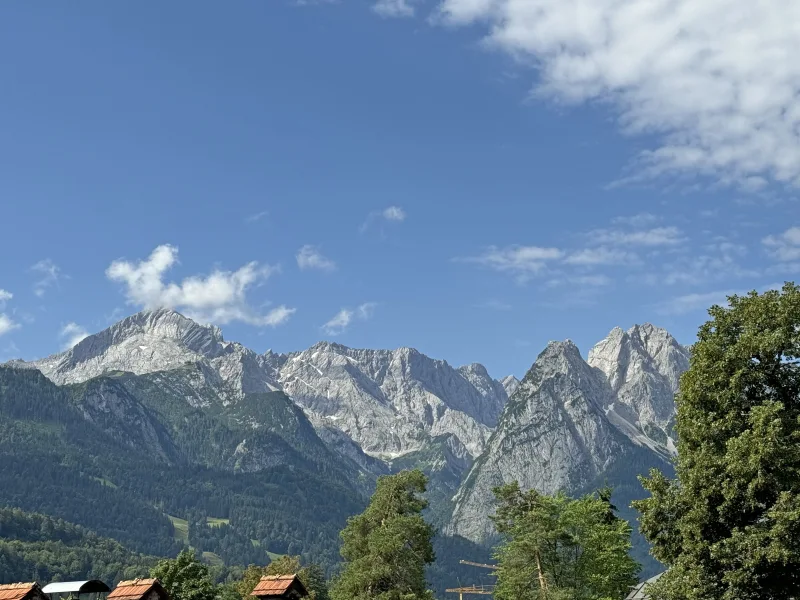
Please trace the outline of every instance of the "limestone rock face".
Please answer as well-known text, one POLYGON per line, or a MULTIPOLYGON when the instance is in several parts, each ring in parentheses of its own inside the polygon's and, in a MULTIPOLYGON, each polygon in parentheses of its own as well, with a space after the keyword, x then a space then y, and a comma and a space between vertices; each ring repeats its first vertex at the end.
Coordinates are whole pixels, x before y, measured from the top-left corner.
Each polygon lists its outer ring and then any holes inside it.
POLYGON ((689 352, 666 331, 649 324, 633 327, 627 331, 615 327, 608 337, 594 346, 588 354, 588 364, 602 371, 606 377, 612 390, 611 402, 603 407, 611 420, 635 442, 651 447, 655 451, 667 455, 676 453, 671 429, 674 420, 675 408, 674 397, 678 390, 680 375, 689 367, 689 352))
POLYGON ((603 407, 611 401, 611 389, 603 374, 586 364, 573 342, 550 342, 537 359, 509 400, 497 428, 456 496, 454 514, 450 526, 450 532, 476 541, 485 540, 493 531, 488 515, 492 513, 493 487, 517 480, 522 488, 534 488, 545 493, 553 493, 561 489, 579 489, 595 479, 608 465, 613 458, 623 452, 627 441, 605 417, 603 407))
POLYGON ((135 314, 96 334, 89 336, 68 351, 31 363, 50 379, 59 385, 83 382, 97 376, 117 371, 131 372, 138 375, 175 369, 201 361, 216 372, 226 394, 233 398, 244 393, 258 393, 278 390, 279 386, 270 378, 268 368, 269 356, 259 355, 239 344, 225 342, 218 327, 201 325, 172 310, 160 309, 135 314))
POLYGON ((193 388, 185 397, 192 402, 214 398, 225 406, 237 402, 246 395, 284 390, 305 412, 322 437, 342 452, 353 458, 353 444, 371 456, 391 458, 422 449, 431 439, 443 435, 454 435, 473 457, 481 452, 508 396, 503 384, 491 378, 483 366, 475 363, 458 369, 406 347, 395 350, 357 350, 324 341, 303 352, 287 354, 258 354, 237 343, 225 341, 218 327, 200 325, 170 309, 139 312, 84 340, 70 350, 35 362, 15 366, 37 368, 57 384, 73 384, 118 371, 140 375, 181 370, 181 386, 193 388), (188 365, 199 367, 193 370, 183 369, 188 365))
POLYGON ((303 408, 314 424, 332 426, 344 432, 368 454, 389 459, 420 449, 433 437, 452 434, 475 456, 480 453, 494 426, 506 400, 506 393, 501 383, 491 378, 483 366, 475 364, 455 369, 443 361, 432 359, 409 347, 392 350, 359 350, 322 342, 305 351, 290 355, 280 370, 280 383, 286 393, 303 408))
POLYGON ((455 497, 455 507, 448 531, 475 541, 485 540, 493 534, 493 526, 488 517, 493 511, 493 487, 517 480, 523 488, 534 488, 545 493, 583 491, 612 473, 623 484, 634 484, 638 466, 659 464, 675 452, 672 430, 675 412, 674 395, 678 391, 679 377, 689 366, 689 352, 665 330, 647 324, 624 331, 617 328, 591 350, 586 362, 572 342, 551 342, 512 393, 495 430, 455 497))

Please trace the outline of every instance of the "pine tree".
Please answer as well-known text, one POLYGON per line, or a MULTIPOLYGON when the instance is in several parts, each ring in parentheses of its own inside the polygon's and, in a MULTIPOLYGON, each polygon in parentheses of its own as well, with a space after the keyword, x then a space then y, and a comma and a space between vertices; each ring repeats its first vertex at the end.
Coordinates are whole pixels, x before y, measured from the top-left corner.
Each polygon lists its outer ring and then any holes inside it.
POLYGON ((608 488, 574 500, 562 493, 552 496, 541 494, 534 490, 523 492, 515 482, 494 490, 499 505, 493 520, 504 539, 496 550, 495 557, 499 562, 498 581, 494 596, 499 600, 593 600, 623 598, 635 581, 640 566, 629 556, 631 530, 630 525, 615 515, 608 488))
POLYGON ((426 586, 425 566, 435 560, 432 544, 433 530, 421 514, 428 503, 420 496, 425 492, 427 479, 421 471, 413 470, 379 478, 376 489, 366 510, 361 514, 351 518, 341 534, 343 543, 341 553, 346 562, 344 570, 332 587, 331 596, 335 600, 432 600, 433 596, 426 586))
POLYGON ((697 342, 693 347, 689 370, 683 375, 677 400, 678 456, 674 481, 655 471, 643 482, 651 497, 634 504, 642 512, 641 527, 656 557, 671 568, 650 590, 656 598, 690 600, 790 599, 800 596, 800 349, 800 287, 787 283, 782 290, 729 297, 729 307, 713 306, 709 311, 711 319, 700 328, 697 342))

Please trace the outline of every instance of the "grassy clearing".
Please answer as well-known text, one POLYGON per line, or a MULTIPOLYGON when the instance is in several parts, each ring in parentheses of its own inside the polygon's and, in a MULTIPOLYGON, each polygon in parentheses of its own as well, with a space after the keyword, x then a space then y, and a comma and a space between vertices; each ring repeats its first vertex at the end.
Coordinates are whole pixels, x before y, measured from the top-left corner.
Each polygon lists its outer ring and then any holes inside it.
POLYGON ((209 564, 213 566, 224 566, 224 562, 217 554, 210 552, 203 552, 202 555, 204 561, 209 564))
POLYGON ((220 518, 206 517, 207 524, 211 527, 218 527, 222 525, 229 525, 230 522, 229 519, 220 518))
POLYGON ((185 544, 188 544, 188 521, 180 518, 169 515, 167 515, 173 524, 174 532, 173 536, 176 540, 180 541, 185 544))
POLYGON ((267 553, 271 561, 274 561, 280 559, 280 558, 285 555, 279 554, 278 554, 267 551, 267 553))

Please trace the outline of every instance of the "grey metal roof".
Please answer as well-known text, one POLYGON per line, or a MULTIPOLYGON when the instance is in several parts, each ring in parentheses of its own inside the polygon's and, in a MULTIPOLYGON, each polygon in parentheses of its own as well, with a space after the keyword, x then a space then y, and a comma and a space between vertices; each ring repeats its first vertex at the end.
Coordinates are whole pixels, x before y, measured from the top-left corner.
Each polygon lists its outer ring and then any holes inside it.
POLYGON ((645 587, 649 584, 653 583, 659 579, 664 573, 662 572, 634 586, 628 596, 626 596, 625 600, 646 600, 650 597, 645 593, 645 587))
POLYGON ((109 592, 110 588, 106 584, 99 580, 89 580, 85 581, 57 582, 46 585, 42 591, 47 594, 82 593, 109 592))

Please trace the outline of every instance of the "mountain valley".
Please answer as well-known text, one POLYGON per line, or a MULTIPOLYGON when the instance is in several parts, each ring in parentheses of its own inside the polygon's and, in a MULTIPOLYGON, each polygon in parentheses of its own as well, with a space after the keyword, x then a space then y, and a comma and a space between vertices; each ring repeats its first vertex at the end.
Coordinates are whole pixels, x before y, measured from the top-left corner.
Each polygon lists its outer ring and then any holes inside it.
MULTIPOLYGON (((186 542, 227 566, 269 561, 270 554, 298 553, 332 568, 338 560, 338 533, 348 516, 360 511, 378 475, 419 466, 429 475, 429 517, 439 529, 440 559, 435 568, 451 577, 459 572, 458 559, 473 556, 486 560, 494 534, 490 520, 493 487, 513 480, 545 492, 581 493, 608 483, 615 487, 615 502, 625 518, 636 518, 627 505, 642 493, 635 476, 654 466, 667 469, 676 449, 671 434, 679 375, 688 368, 689 352, 665 331, 649 324, 614 330, 584 357, 572 342, 550 342, 521 381, 512 376, 494 380, 479 363, 456 368, 411 349, 361 350, 323 341, 302 352, 259 354, 223 337, 219 328, 201 325, 173 311, 163 309, 135 314, 63 352, 35 362, 12 361, 0 367, 0 459, 3 463, 0 504, 56 517, 117 541, 139 554, 158 556, 172 554, 186 542), (180 536, 176 522, 187 523, 180 536)), ((646 547, 639 545, 636 557, 645 558, 646 547)))

